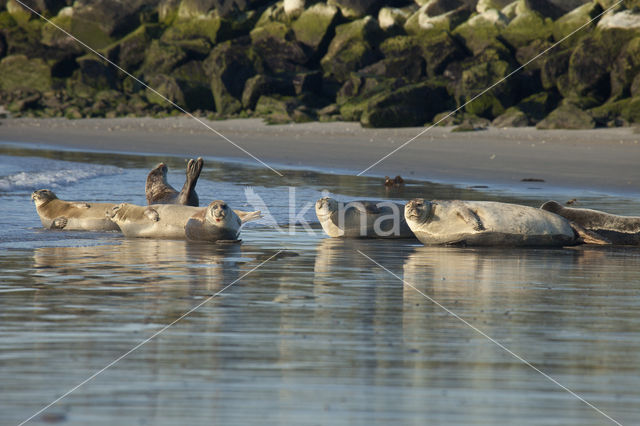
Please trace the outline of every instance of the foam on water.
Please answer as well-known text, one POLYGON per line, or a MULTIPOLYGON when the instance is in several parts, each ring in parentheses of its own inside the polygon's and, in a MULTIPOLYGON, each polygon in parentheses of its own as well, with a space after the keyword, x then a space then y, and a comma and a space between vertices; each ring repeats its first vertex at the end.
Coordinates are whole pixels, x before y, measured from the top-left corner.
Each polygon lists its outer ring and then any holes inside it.
POLYGON ((0 177, 0 191, 5 192, 10 192, 20 190, 34 190, 44 188, 58 188, 62 185, 66 185, 79 182, 93 178, 121 174, 124 170, 114 166, 78 163, 63 161, 37 159, 37 161, 25 161, 20 164, 21 171, 14 170, 13 162, 5 162, 3 157, 1 161, 4 165, 0 171, 4 176, 0 177))

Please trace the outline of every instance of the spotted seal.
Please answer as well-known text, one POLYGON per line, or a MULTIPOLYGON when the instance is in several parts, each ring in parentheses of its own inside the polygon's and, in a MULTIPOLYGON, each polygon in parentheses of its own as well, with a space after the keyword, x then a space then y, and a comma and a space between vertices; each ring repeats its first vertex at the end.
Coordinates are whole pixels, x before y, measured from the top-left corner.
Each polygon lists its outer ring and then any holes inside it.
POLYGON ((198 241, 236 240, 240 232, 240 228, 243 223, 260 217, 260 212, 245 212, 232 210, 224 201, 216 200, 203 208, 171 204, 160 204, 148 206, 141 206, 125 203, 120 204, 112 208, 107 214, 120 228, 126 237, 141 237, 175 239, 184 239, 198 241))
POLYGON ((44 227, 49 229, 70 230, 99 231, 110 231, 119 230, 118 226, 107 217, 105 217, 105 212, 109 211, 116 205, 112 203, 100 203, 86 202, 64 201, 58 198, 53 191, 46 189, 40 189, 32 193, 31 197, 35 204, 37 212, 44 227))
POLYGON ((414 238, 413 232, 409 228, 403 216, 404 205, 387 201, 373 201, 359 200, 343 203, 329 197, 318 199, 315 206, 316 215, 325 233, 331 237, 364 238, 414 238))
POLYGON ((573 245, 584 243, 605 244, 607 242, 560 216, 545 210, 514 204, 484 201, 449 201, 414 199, 406 204, 404 213, 407 223, 420 241, 426 245, 512 246, 543 246, 547 247, 573 245))
POLYGON ((599 235, 613 244, 620 245, 640 245, 640 217, 634 216, 623 216, 606 213, 601 211, 583 208, 568 208, 555 201, 548 201, 539 208, 547 211, 552 212, 565 218, 570 221, 579 225, 586 229, 599 235))
POLYGON ((203 159, 199 157, 197 160, 190 159, 186 168, 186 180, 180 192, 173 188, 167 181, 167 173, 168 169, 165 163, 160 163, 153 169, 149 173, 146 180, 145 191, 148 205, 157 204, 177 204, 199 207, 199 198, 195 190, 195 187, 203 166, 203 159))

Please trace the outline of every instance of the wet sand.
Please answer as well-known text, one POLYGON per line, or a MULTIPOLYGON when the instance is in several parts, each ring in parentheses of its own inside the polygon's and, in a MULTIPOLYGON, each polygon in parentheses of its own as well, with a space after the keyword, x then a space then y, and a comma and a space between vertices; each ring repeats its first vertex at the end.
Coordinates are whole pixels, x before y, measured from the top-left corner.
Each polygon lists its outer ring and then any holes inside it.
MULTIPOLYGON (((517 189, 532 184, 522 179, 545 180, 535 184, 553 188, 565 188, 613 194, 640 194, 640 167, 640 134, 632 128, 581 130, 537 130, 533 128, 493 129, 455 134, 449 127, 438 127, 427 131, 405 147, 368 171, 367 175, 388 175, 467 185, 500 184, 517 189)), ((364 129, 357 123, 334 122, 281 125, 265 125, 260 119, 235 119, 223 121, 202 120, 215 130, 274 168, 319 168, 331 171, 359 173, 424 130, 426 128, 364 129)), ((206 156, 243 161, 264 167, 240 149, 194 120, 186 117, 164 119, 134 118, 69 120, 65 119, 0 119, 0 140, 55 145, 72 149, 181 155, 186 157, 206 156)))

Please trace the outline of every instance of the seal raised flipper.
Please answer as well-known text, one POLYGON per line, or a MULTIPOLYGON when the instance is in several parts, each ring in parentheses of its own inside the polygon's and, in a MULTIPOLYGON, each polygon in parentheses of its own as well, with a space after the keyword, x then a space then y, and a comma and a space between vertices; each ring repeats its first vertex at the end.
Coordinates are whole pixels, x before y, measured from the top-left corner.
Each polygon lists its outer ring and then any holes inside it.
POLYGON ((199 197, 195 191, 195 187, 203 166, 203 160, 200 156, 197 160, 190 159, 186 169, 186 180, 181 191, 178 195, 177 200, 177 204, 188 205, 198 207, 199 205, 199 197))
POLYGON ((612 244, 627 245, 640 245, 640 217, 634 216, 624 216, 616 215, 596 210, 581 208, 568 208, 555 201, 548 201, 539 208, 549 211, 563 217, 568 220, 579 225, 583 228, 594 233, 608 241, 612 244))
POLYGON ((240 218, 242 224, 255 220, 262 218, 261 211, 257 211, 249 212, 237 210, 233 210, 236 215, 240 218))
POLYGON ((160 163, 153 169, 148 174, 145 185, 145 189, 147 204, 176 204, 187 205, 195 207, 199 207, 199 200, 195 190, 195 186, 203 165, 203 160, 199 157, 198 160, 189 160, 186 170, 187 179, 180 193, 168 183, 167 178, 168 169, 165 163, 160 163))

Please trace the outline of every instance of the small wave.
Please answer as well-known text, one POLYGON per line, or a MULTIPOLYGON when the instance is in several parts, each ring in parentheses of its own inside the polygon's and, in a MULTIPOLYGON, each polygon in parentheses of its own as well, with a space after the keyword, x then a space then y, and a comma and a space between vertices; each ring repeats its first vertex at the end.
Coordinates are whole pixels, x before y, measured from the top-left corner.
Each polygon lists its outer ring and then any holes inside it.
POLYGON ((79 165, 73 168, 65 168, 57 170, 42 171, 36 172, 21 172, 0 178, 0 191, 7 192, 18 190, 33 190, 45 188, 57 188, 63 185, 71 184, 96 177, 113 175, 122 173, 122 169, 112 166, 86 165, 79 165))

